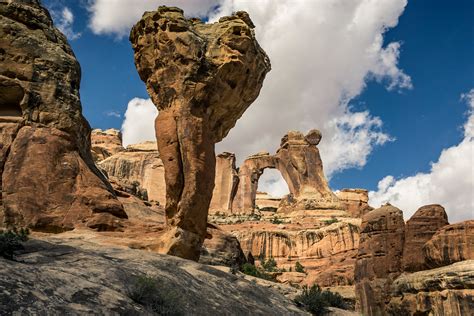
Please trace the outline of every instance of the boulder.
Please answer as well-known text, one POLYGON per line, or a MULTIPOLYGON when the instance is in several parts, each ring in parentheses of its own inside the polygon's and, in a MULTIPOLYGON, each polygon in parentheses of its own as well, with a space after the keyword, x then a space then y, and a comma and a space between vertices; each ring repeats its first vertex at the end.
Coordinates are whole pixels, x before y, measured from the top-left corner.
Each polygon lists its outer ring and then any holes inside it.
POLYGON ((445 266, 453 263, 465 260, 474 260, 474 219, 462 222, 445 226, 438 230, 424 246, 423 251, 425 263, 427 267, 432 268, 445 266))
POLYGON ((159 7, 156 11, 146 12, 131 30, 130 39, 134 52, 135 64, 141 79, 146 83, 147 91, 159 111, 155 126, 160 155, 164 165, 166 188, 166 211, 168 231, 162 239, 161 252, 194 260, 198 260, 202 243, 206 234, 207 216, 214 186, 215 170, 215 143, 223 139, 258 95, 270 66, 268 57, 258 44, 254 34, 254 26, 246 12, 236 12, 231 16, 222 18, 216 23, 206 24, 196 19, 186 19, 181 9, 172 7, 159 7))
POLYGON ((384 315, 385 311, 385 302, 390 298, 390 294, 389 290, 393 280, 402 273, 402 259, 405 231, 405 225, 402 211, 395 207, 388 204, 378 209, 372 211, 363 216, 360 236, 360 240, 354 274, 355 274, 356 297, 357 299, 356 308, 365 315, 384 315))
POLYGON ((27 226, 34 230, 55 232, 72 229, 90 222, 94 228, 104 219, 103 227, 113 230, 111 218, 102 214, 108 214, 118 220, 127 217, 111 186, 95 165, 91 155, 90 126, 82 115, 79 91, 81 75, 79 65, 65 37, 54 26, 49 13, 37 0, 0 1, 0 172, 2 176, 1 187, 0 226, 27 226))
POLYGON ((405 242, 403 256, 403 270, 412 272, 416 271, 425 270, 425 265, 424 258, 421 254, 425 243, 430 240, 437 230, 449 224, 447 215, 444 208, 440 205, 435 204, 433 205, 426 205, 419 208, 411 218, 406 222, 405 237, 405 242))

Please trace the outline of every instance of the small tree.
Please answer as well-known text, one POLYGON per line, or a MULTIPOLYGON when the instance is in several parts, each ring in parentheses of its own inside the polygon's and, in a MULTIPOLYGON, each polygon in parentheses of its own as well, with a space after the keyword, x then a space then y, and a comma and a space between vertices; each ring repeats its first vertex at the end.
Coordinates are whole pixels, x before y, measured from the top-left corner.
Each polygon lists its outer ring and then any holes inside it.
POLYGON ((13 230, 9 230, 5 232, 0 230, 0 256, 6 259, 13 260, 13 256, 15 251, 23 249, 22 242, 28 241, 29 229, 22 228, 18 231, 15 227, 13 230))
POLYGON ((305 270, 303 265, 298 261, 295 264, 295 270, 296 272, 305 273, 305 270))
POLYGON ((261 265, 263 269, 269 272, 275 272, 277 267, 277 264, 274 258, 270 257, 267 261, 263 260, 262 262, 261 260, 261 265))
POLYGON ((341 295, 337 293, 333 293, 329 291, 322 291, 318 285, 314 284, 311 288, 307 288, 309 287, 304 285, 302 293, 295 298, 296 303, 302 306, 314 315, 322 315, 327 312, 327 307, 335 307, 345 309, 347 307, 341 295))

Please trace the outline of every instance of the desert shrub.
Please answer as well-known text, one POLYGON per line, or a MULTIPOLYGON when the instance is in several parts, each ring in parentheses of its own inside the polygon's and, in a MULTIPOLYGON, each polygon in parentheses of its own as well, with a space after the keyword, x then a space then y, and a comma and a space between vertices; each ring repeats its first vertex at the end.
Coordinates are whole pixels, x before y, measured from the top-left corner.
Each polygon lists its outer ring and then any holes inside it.
POLYGON ((29 230, 24 228, 18 230, 14 228, 13 230, 4 231, 0 231, 0 256, 6 259, 13 260, 13 256, 15 251, 23 249, 22 242, 28 241, 29 230))
POLYGON ((129 280, 127 280, 127 295, 134 301, 139 304, 144 306, 149 313, 160 315, 182 315, 178 308, 179 304, 178 300, 179 298, 178 293, 166 288, 155 278, 146 275, 142 275, 137 277, 133 277, 129 280))
POLYGON ((273 257, 271 257, 267 260, 262 260, 261 263, 262 268, 266 271, 271 272, 275 272, 277 269, 277 264, 273 257))
POLYGON ((276 224, 282 224, 283 222, 282 220, 276 217, 273 217, 270 221, 271 223, 276 224))
POLYGON ((301 263, 297 261, 295 264, 295 270, 296 272, 305 273, 305 271, 304 267, 301 263))
POLYGON ((335 307, 344 309, 347 308, 343 298, 340 294, 327 291, 322 291, 318 285, 314 284, 310 289, 307 285, 303 287, 303 292, 295 298, 295 302, 299 305, 304 307, 308 311, 315 315, 323 315, 327 313, 327 307, 335 307))
POLYGON ((241 272, 245 274, 263 279, 273 281, 275 281, 275 277, 257 268, 256 266, 249 263, 246 263, 241 266, 241 272))
POLYGON ((329 220, 327 220, 323 221, 326 226, 330 225, 339 221, 336 217, 333 217, 329 220))

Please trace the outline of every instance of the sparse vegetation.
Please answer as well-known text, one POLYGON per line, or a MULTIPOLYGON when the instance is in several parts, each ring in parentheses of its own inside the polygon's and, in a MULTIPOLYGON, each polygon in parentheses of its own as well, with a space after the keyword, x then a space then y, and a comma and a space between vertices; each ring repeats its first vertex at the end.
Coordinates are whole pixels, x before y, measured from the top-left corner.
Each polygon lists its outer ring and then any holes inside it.
POLYGON ((326 226, 328 226, 334 223, 336 223, 340 221, 335 217, 334 216, 329 220, 327 220, 323 221, 326 226))
POLYGON ((183 315, 178 309, 179 304, 178 301, 179 294, 167 288, 164 288, 158 279, 145 275, 140 276, 134 277, 130 280, 127 280, 127 295, 134 301, 139 304, 144 306, 149 313, 160 315, 183 315))
POLYGON ((261 263, 262 268, 266 271, 271 272, 276 272, 277 270, 277 264, 273 257, 271 257, 267 260, 262 260, 261 263))
POLYGON ((274 218, 270 219, 270 222, 274 224, 282 224, 283 222, 282 220, 276 217, 272 217, 274 218))
POLYGON ((295 271, 297 272, 304 273, 306 272, 303 265, 299 262, 297 261, 295 264, 295 271))
POLYGON ((6 259, 13 260, 13 256, 15 251, 23 249, 22 242, 26 242, 28 240, 29 230, 24 228, 18 230, 14 228, 14 229, 6 231, 0 231, 0 256, 6 259))
POLYGON ((272 281, 276 281, 273 275, 267 273, 263 270, 258 268, 254 265, 249 263, 246 263, 241 266, 241 272, 245 274, 263 279, 272 281))
POLYGON ((303 287, 303 292, 295 298, 295 302, 299 305, 303 307, 308 311, 314 315, 323 315, 327 313, 327 307, 335 307, 344 309, 347 308, 346 304, 343 298, 340 294, 331 292, 326 290, 322 291, 318 285, 314 284, 310 289, 307 285, 303 287))

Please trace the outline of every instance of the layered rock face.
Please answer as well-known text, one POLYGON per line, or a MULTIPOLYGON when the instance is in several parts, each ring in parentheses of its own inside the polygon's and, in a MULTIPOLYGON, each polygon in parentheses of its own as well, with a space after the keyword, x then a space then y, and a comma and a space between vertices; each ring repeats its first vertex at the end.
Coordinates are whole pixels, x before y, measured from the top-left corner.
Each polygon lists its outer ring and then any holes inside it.
POLYGON ((474 260, 465 260, 467 261, 458 262, 444 267, 407 274, 403 274, 395 280, 391 288, 391 297, 386 309, 389 315, 435 315, 446 316, 451 315, 456 316, 471 315, 474 308, 474 260))
POLYGON ((362 219, 362 224, 360 237, 360 241, 355 269, 356 292, 358 309, 365 315, 384 315, 385 311, 385 302, 389 299, 390 295, 389 290, 392 282, 402 271, 402 259, 405 229, 402 211, 397 208, 390 205, 386 205, 379 208, 366 214, 362 219))
POLYGON ((426 266, 433 268, 447 265, 464 260, 474 260, 474 220, 470 220, 442 227, 435 235, 424 245, 423 250, 425 262, 426 266))
POLYGON ((407 221, 406 226, 405 242, 403 256, 403 267, 404 271, 418 271, 426 269, 425 260, 422 254, 423 247, 440 228, 449 224, 446 212, 441 205, 427 205, 418 209, 416 213, 407 221))
POLYGON ((122 136, 121 132, 115 129, 110 129, 103 131, 99 129, 93 129, 91 135, 91 149, 93 157, 95 162, 101 161, 115 154, 124 150, 122 143, 122 136))
POLYGON ((368 205, 368 191, 364 189, 344 189, 335 193, 340 200, 345 210, 350 213, 353 217, 360 218, 367 213, 374 209, 368 205))
POLYGON ((148 142, 129 146, 124 150, 119 152, 99 162, 98 166, 103 169, 111 180, 116 180, 126 186, 128 185, 135 186, 138 191, 145 190, 146 194, 146 199, 150 201, 154 201, 164 206, 166 202, 166 191, 164 169, 163 163, 156 148, 156 142, 148 142))
POLYGON ((0 171, 2 175, 1 189, 0 226, 27 226, 31 229, 56 232, 71 229, 75 226, 91 223, 95 226, 102 220, 109 223, 111 218, 127 218, 123 208, 116 198, 111 187, 95 166, 90 151, 90 127, 82 115, 79 95, 80 67, 65 37, 54 27, 49 13, 35 0, 0 1, 0 171))
POLYGON ((176 8, 160 7, 157 11, 145 13, 142 18, 132 29, 130 38, 135 54, 135 62, 140 78, 145 82, 152 101, 160 111, 155 124, 159 151, 165 168, 166 194, 166 210, 168 233, 163 239, 161 251, 186 258, 197 260, 206 233, 207 215, 214 185, 215 169, 214 144, 223 139, 248 107, 258 96, 266 74, 270 69, 269 59, 257 43, 253 30, 254 26, 246 12, 238 12, 229 17, 221 18, 218 23, 205 24, 196 19, 185 19, 182 10, 176 8))

